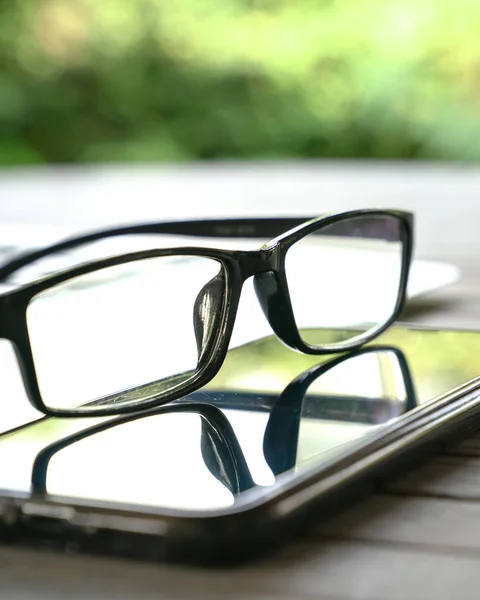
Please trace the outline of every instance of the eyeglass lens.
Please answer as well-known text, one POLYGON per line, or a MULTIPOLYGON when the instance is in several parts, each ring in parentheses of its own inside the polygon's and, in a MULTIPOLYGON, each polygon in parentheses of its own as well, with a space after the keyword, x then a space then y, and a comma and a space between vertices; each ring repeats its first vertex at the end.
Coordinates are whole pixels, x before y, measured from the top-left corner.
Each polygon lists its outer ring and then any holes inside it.
MULTIPOLYGON (((167 390, 189 380, 194 374, 220 311, 224 292, 225 278, 221 276, 223 268, 220 262, 206 257, 177 255, 144 259, 109 267, 71 279, 36 295, 29 304, 27 311, 27 324, 39 387, 44 402, 49 408, 68 410, 81 407, 87 413, 90 403, 106 396, 115 395, 100 402, 104 406, 114 403, 126 405, 144 399, 148 391, 146 384, 161 381, 167 390), (142 386, 137 396, 120 392, 142 386)), ((157 393, 162 387, 154 386, 157 393)))
POLYGON ((312 346, 322 346, 350 341, 386 323, 391 317, 396 307, 401 279, 403 262, 403 246, 401 224, 397 218, 388 216, 369 216, 352 217, 324 227, 306 236, 291 246, 286 254, 285 267, 294 316, 303 341, 312 346))

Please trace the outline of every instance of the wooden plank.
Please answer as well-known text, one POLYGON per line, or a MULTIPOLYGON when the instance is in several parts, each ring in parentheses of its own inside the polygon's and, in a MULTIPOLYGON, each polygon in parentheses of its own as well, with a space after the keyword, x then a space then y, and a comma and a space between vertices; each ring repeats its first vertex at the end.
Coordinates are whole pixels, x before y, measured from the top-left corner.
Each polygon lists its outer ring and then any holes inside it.
POLYGON ((108 597, 164 600, 181 598, 204 599, 228 598, 235 600, 306 599, 343 600, 450 600, 457 597, 463 600, 478 600, 480 583, 479 554, 432 553, 407 546, 397 548, 390 544, 371 544, 330 540, 324 544, 316 543, 296 546, 294 556, 291 551, 274 559, 235 569, 209 570, 155 565, 36 552, 0 549, 0 580, 4 597, 11 599, 33 597, 37 600, 64 598, 74 599, 108 597))
POLYGON ((445 453, 450 455, 457 456, 461 455, 474 457, 477 456, 480 458, 480 433, 477 437, 469 438, 463 441, 456 447, 450 449, 445 453))
POLYGON ((379 494, 370 497, 319 527, 317 535, 340 539, 386 542, 390 544, 407 544, 419 546, 424 552, 450 552, 454 554, 458 551, 480 551, 480 502, 460 502, 456 500, 414 497, 399 497, 379 494))
POLYGON ((275 589, 298 590, 315 598, 323 594, 336 594, 357 600, 401 600, 407 599, 438 600, 451 600, 458 597, 464 600, 478 600, 480 579, 479 554, 465 555, 458 553, 434 553, 406 545, 402 547, 390 543, 380 544, 355 543, 351 541, 331 541, 327 544, 312 546, 304 556, 299 556, 294 569, 290 564, 285 568, 279 563, 275 578, 275 589))
POLYGON ((385 486, 390 493, 443 497, 467 500, 480 500, 480 458, 475 457, 451 456, 443 456, 436 457, 419 468, 412 471, 400 479, 385 486))
MULTIPOLYGON (((277 579, 275 563, 271 563, 265 568, 262 563, 256 566, 231 570, 197 569, 84 556, 64 555, 43 550, 39 551, 0 548, 0 581, 2 597, 11 600, 30 597, 36 600, 78 600, 103 598, 150 600, 189 598, 197 600, 222 599, 227 597, 232 600, 309 600, 313 597, 309 591, 306 596, 303 591, 313 588, 310 581, 304 586, 302 573, 290 585, 284 586, 290 576, 286 571, 283 578, 277 579)), ((349 596, 319 592, 314 597, 320 600, 348 600, 349 596)))

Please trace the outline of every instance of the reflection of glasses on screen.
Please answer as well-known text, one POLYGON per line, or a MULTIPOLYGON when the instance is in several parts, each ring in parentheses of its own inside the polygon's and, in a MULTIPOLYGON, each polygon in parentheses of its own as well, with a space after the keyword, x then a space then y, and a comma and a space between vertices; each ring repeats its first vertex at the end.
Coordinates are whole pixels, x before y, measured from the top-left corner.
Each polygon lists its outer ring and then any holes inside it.
MULTIPOLYGON (((290 382, 280 394, 260 394, 256 391, 208 390, 194 393, 179 402, 160 407, 150 412, 123 416, 91 425, 57 440, 43 448, 35 459, 32 472, 32 494, 49 493, 51 477, 47 477, 51 458, 74 445, 73 454, 84 464, 86 472, 98 470, 91 462, 98 462, 98 446, 108 448, 107 464, 111 463, 112 479, 119 463, 124 465, 120 448, 126 440, 136 448, 130 450, 134 464, 146 449, 138 449, 137 437, 157 439, 160 433, 166 445, 161 453, 155 445, 155 458, 145 475, 163 487, 166 483, 158 478, 167 463, 173 478, 183 482, 188 476, 183 465, 183 456, 189 455, 189 465, 202 465, 235 496, 255 485, 246 457, 252 462, 253 472, 258 472, 258 465, 265 461, 275 477, 292 468, 320 460, 324 450, 333 450, 416 407, 416 396, 407 360, 401 351, 395 347, 374 345, 328 360, 301 373, 290 382), (259 412, 266 413, 267 420, 262 442, 252 435, 259 412), (108 436, 92 447, 81 443, 97 435, 106 436, 110 430, 118 430, 119 435, 108 436), (356 385, 352 386, 345 382, 345 376, 361 373, 356 385), (190 429, 192 416, 200 423, 195 432, 190 429), (136 422, 141 426, 133 430, 127 426, 136 422), (247 421, 237 418, 241 412, 246 414, 247 421), (175 457, 182 454, 182 464, 177 464, 175 457), (251 434, 245 436, 245 427, 251 434)), ((96 478, 78 479, 75 468, 66 472, 58 471, 53 479, 68 496, 69 486, 80 487, 96 478)), ((112 487, 122 496, 116 483, 122 487, 125 473, 122 467, 119 482, 112 482, 112 487)), ((188 494, 196 493, 189 481, 188 494)), ((68 458, 64 465, 70 465, 68 458)))
MULTIPOLYGON (((169 425, 171 431, 180 442, 184 438, 184 430, 183 423, 195 414, 200 422, 200 441, 198 449, 201 453, 203 461, 211 473, 234 495, 253 487, 254 483, 245 459, 243 452, 229 420, 219 408, 207 403, 188 402, 183 404, 175 403, 160 407, 146 416, 141 414, 125 415, 116 419, 105 421, 60 439, 42 449, 35 458, 32 471, 32 493, 37 494, 47 493, 47 472, 50 461, 55 454, 68 447, 92 436, 135 421, 141 419, 149 419, 155 417, 178 415, 182 418, 171 421, 169 425)), ((157 464, 163 460, 171 460, 167 457, 157 457, 157 464)), ((177 473, 179 480, 183 477, 183 473, 177 473)), ((174 454, 179 448, 171 448, 174 454)), ((186 446, 189 444, 184 440, 186 446)))
POLYGON ((280 473, 296 466, 297 462, 305 462, 319 454, 323 450, 331 450, 332 440, 334 447, 367 431, 416 408, 417 401, 414 384, 407 360, 402 351, 394 347, 375 344, 340 356, 314 366, 295 377, 283 391, 271 411, 264 438, 263 452, 274 473, 280 473), (340 424, 331 431, 331 438, 320 440, 316 439, 315 420, 340 424), (354 425, 353 431, 346 427, 348 423, 354 425), (309 431, 309 421, 313 424, 309 431))
POLYGON ((398 315, 404 303, 412 248, 413 215, 399 211, 361 210, 317 218, 304 223, 301 219, 261 219, 154 224, 114 229, 69 240, 11 261, 0 269, 0 281, 40 258, 110 237, 152 233, 225 237, 256 237, 272 234, 278 236, 257 250, 224 250, 213 248, 187 247, 144 250, 93 261, 47 276, 0 295, 0 336, 14 342, 27 391, 34 406, 47 414, 66 416, 116 414, 147 409, 191 393, 211 380, 221 367, 229 344, 242 287, 247 278, 253 277, 255 291, 262 309, 275 334, 289 347, 308 354, 324 354, 357 348, 386 329, 398 315), (294 227, 282 235, 277 234, 286 226, 294 227))

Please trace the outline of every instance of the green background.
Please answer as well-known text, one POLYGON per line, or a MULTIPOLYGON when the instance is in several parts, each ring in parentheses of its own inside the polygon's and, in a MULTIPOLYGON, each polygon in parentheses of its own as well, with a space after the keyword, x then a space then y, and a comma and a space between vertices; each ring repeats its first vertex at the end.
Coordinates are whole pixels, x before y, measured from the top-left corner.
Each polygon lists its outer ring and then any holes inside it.
POLYGON ((474 0, 143 0, 0 0, 0 164, 117 161, 182 161, 200 159, 268 159, 329 157, 380 158, 421 158, 471 161, 480 158, 480 2, 474 0))

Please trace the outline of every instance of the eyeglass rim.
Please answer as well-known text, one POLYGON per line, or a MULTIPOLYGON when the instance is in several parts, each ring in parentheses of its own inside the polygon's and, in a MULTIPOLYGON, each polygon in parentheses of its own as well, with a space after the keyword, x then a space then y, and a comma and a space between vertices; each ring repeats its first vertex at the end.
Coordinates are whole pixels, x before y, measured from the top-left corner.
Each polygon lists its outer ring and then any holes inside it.
MULTIPOLYGON (((405 306, 409 272, 413 253, 414 229, 414 215, 410 212, 391 209, 361 209, 352 211, 341 212, 315 218, 305 223, 304 227, 298 226, 264 245, 265 249, 275 249, 279 244, 283 246, 283 262, 277 272, 284 278, 283 284, 288 288, 285 264, 285 258, 288 250, 291 246, 318 229, 331 226, 343 220, 358 219, 366 216, 371 217, 387 217, 397 219, 401 224, 400 230, 402 247, 401 270, 395 306, 389 319, 361 334, 341 343, 315 345, 307 342, 300 336, 300 328, 295 324, 295 330, 299 335, 291 335, 292 343, 287 344, 292 348, 307 354, 329 354, 353 350, 374 339, 389 327, 397 318, 405 306)), ((293 308, 290 304, 289 311, 293 314, 293 308)))

